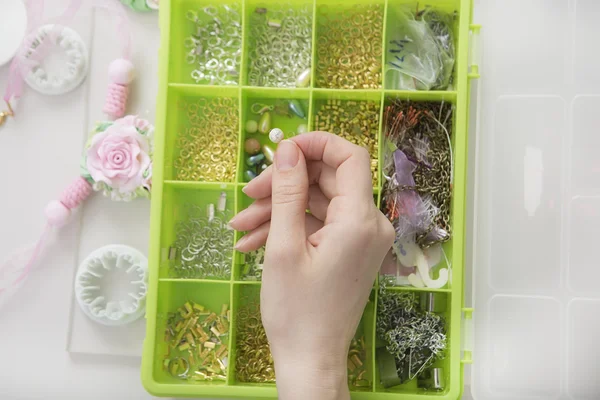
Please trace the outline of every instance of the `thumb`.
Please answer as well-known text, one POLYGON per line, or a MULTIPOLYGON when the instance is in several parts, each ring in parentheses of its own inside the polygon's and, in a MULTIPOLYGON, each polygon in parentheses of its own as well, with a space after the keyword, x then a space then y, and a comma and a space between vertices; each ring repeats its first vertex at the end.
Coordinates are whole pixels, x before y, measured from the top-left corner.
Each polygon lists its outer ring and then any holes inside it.
POLYGON ((271 224, 268 244, 275 245, 280 248, 284 248, 288 251, 299 249, 304 246, 306 240, 305 229, 305 212, 308 205, 308 178, 305 158, 303 153, 293 141, 285 140, 279 144, 276 152, 272 180, 272 205, 271 224))

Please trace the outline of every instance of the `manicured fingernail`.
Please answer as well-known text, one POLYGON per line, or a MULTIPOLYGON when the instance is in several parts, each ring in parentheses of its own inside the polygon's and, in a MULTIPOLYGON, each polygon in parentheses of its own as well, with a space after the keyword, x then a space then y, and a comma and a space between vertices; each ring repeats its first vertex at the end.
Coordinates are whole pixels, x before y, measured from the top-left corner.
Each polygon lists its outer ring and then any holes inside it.
POLYGON ((240 238, 234 247, 236 250, 240 250, 238 249, 249 239, 245 236, 241 237, 243 238, 240 238))
POLYGON ((240 219, 240 216, 242 216, 246 214, 248 212, 249 208, 247 208, 237 213, 229 222, 229 224, 230 224, 234 223, 234 219, 236 221, 240 219))
POLYGON ((278 170, 283 171, 289 170, 296 166, 299 159, 299 155, 297 146, 292 142, 288 140, 283 140, 279 145, 276 152, 275 157, 275 163, 278 170))

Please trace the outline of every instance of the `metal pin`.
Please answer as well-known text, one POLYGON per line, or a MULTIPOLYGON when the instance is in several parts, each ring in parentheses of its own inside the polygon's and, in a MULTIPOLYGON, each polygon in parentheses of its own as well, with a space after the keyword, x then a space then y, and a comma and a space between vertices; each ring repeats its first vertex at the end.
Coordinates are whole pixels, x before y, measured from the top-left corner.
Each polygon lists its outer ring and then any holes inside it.
POLYGON ((221 192, 220 197, 218 203, 218 208, 217 206, 218 211, 223 212, 225 211, 226 207, 226 197, 227 197, 225 192, 221 192))
POLYGON ((174 260, 177 258, 178 250, 177 248, 173 247, 169 247, 168 254, 168 259, 170 260, 174 260))
POLYGON ((211 222, 213 221, 215 214, 215 209, 214 204, 210 203, 207 207, 207 211, 208 221, 211 222))
POLYGON ((443 313, 446 309, 446 304, 445 299, 440 293, 440 295, 430 292, 426 293, 421 293, 420 295, 419 308, 424 311, 434 313, 443 313))
POLYGON ((277 19, 269 19, 267 23, 269 27, 276 28, 278 29, 281 28, 281 20, 277 19))
POLYGON ((418 387, 429 390, 443 391, 445 387, 445 379, 442 368, 434 368, 425 371, 418 377, 418 387))

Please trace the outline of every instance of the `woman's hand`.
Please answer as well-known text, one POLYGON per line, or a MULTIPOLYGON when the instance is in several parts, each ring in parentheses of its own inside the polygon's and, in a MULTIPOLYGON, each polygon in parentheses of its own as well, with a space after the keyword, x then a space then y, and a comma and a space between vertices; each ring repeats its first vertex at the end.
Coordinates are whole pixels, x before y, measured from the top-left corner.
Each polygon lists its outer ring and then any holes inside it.
POLYGON ((373 201, 369 154, 366 150, 329 133, 313 132, 280 143, 275 155, 275 163, 245 187, 244 192, 256 202, 237 215, 230 223, 235 230, 250 231, 236 245, 237 250, 245 252, 259 248, 267 242, 261 292, 261 309, 263 321, 274 359, 279 396, 283 399, 336 399, 349 398, 347 383, 346 360, 350 342, 358 326, 378 270, 394 239, 394 230, 386 218, 376 207, 373 201))

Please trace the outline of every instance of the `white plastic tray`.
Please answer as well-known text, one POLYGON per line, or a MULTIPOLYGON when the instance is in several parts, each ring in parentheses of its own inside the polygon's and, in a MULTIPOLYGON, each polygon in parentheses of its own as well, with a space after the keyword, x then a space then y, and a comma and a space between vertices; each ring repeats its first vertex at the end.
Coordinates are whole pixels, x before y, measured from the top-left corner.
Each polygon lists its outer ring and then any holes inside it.
POLYGON ((474 340, 471 393, 476 400, 509 399, 600 399, 600 271, 597 251, 600 232, 600 57, 597 44, 600 37, 600 0, 475 0, 475 21, 482 24, 481 39, 482 46, 481 79, 478 83, 478 117, 474 188, 473 273, 473 297, 465 300, 475 306, 474 340))

